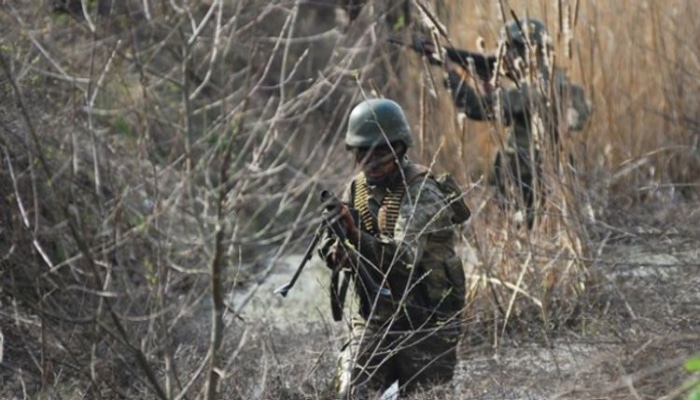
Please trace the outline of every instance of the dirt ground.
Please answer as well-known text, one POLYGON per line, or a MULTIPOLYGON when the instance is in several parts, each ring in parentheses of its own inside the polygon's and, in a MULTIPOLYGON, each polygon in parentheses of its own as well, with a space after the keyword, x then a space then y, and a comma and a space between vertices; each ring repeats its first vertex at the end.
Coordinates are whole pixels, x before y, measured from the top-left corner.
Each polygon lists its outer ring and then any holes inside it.
MULTIPOLYGON (((592 266, 600 273, 601 281, 595 297, 599 304, 585 314, 578 326, 553 333, 533 332, 527 335, 512 335, 488 340, 480 346, 464 346, 457 376, 450 387, 440 387, 412 397, 418 399, 662 399, 685 398, 680 386, 690 377, 681 365, 692 355, 700 354, 700 211, 697 205, 674 205, 625 212, 598 226, 599 238, 595 239, 596 257, 592 266)), ((257 324, 263 316, 266 325, 281 328, 285 333, 305 331, 300 336, 282 341, 269 337, 280 349, 287 345, 293 348, 280 350, 278 357, 296 353, 316 358, 316 367, 309 367, 300 381, 285 383, 295 395, 288 398, 323 398, 328 395, 327 383, 322 382, 330 373, 318 371, 331 366, 334 352, 340 347, 344 329, 343 324, 331 322, 326 286, 327 274, 319 264, 313 262, 287 298, 275 296, 272 290, 290 278, 299 258, 291 258, 277 267, 274 272, 258 289, 242 312, 248 323, 257 324)), ((236 294, 240 301, 245 291, 236 294)))

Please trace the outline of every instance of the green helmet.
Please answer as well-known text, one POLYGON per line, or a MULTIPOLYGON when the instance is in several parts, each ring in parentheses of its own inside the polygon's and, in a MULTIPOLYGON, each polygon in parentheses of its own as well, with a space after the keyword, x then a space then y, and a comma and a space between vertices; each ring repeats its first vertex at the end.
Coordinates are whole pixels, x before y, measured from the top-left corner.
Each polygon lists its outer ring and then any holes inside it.
POLYGON ((348 147, 370 147, 387 143, 402 142, 408 147, 412 146, 413 141, 407 119, 400 105, 390 99, 370 99, 362 102, 353 108, 349 117, 345 141, 348 147))
POLYGON ((501 30, 501 40, 508 41, 509 37, 516 45, 526 46, 526 36, 530 43, 537 46, 542 46, 544 45, 551 46, 551 39, 544 24, 540 20, 529 18, 522 18, 518 21, 512 20, 505 25, 501 30))

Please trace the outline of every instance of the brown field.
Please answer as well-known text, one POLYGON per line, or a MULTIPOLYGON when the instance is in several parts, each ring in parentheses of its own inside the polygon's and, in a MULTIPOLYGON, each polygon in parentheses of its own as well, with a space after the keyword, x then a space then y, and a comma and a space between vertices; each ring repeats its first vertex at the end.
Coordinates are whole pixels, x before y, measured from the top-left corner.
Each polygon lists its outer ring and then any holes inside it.
POLYGON ((594 111, 585 129, 563 137, 565 149, 576 161, 576 173, 560 173, 550 180, 551 195, 533 232, 525 231, 495 205, 489 166, 504 134, 494 124, 460 119, 443 84, 441 69, 384 40, 390 32, 415 29, 418 2, 411 2, 411 13, 397 18, 399 0, 371 1, 353 23, 345 26, 332 1, 107 1, 65 2, 77 15, 52 10, 46 1, 0 1, 0 298, 0 399, 101 399, 331 399, 331 375, 345 326, 330 321, 323 268, 315 261, 294 294, 284 301, 269 292, 289 277, 319 220, 317 192, 321 187, 338 191, 354 171, 342 143, 349 106, 365 95, 393 97, 405 107, 418 142, 410 156, 456 176, 475 215, 462 230, 469 289, 460 370, 454 384, 416 395, 415 399, 686 399, 699 377, 683 369, 683 363, 700 352, 699 154, 700 116, 700 11, 695 1, 427 1, 448 34, 440 40, 463 48, 493 50, 502 24, 501 10, 543 19, 553 36, 557 64, 584 87, 594 111))

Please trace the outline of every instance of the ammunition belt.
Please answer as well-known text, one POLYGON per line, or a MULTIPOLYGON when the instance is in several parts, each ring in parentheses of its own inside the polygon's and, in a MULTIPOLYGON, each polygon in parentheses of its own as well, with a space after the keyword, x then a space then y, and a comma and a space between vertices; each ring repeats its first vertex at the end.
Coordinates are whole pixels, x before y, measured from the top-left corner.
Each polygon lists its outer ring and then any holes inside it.
POLYGON ((398 220, 401 203, 408 186, 415 179, 425 174, 426 170, 413 164, 409 164, 404 170, 405 180, 401 180, 387 189, 387 194, 383 197, 376 219, 371 213, 369 207, 369 188, 364 174, 360 174, 353 182, 353 202, 354 206, 359 212, 362 229, 374 235, 383 234, 393 237, 394 229, 398 220))

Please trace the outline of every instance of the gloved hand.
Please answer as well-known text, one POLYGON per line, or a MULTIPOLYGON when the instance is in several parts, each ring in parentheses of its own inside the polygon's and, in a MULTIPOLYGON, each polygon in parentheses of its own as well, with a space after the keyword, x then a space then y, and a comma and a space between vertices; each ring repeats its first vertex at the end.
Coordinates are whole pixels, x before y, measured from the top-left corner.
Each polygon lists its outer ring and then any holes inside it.
POLYGON ((337 238, 333 237, 327 237, 322 243, 318 251, 320 257, 324 260, 327 267, 332 270, 344 268, 348 267, 348 256, 346 251, 337 238))

